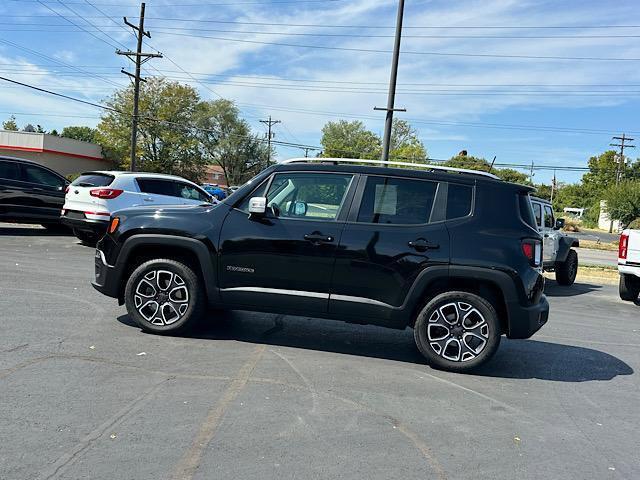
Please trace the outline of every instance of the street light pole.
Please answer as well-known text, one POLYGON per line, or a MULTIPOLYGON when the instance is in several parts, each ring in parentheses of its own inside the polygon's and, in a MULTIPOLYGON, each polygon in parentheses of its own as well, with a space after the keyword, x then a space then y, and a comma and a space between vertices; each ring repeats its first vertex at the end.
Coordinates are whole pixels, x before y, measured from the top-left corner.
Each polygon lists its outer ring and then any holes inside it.
POLYGON ((386 110, 385 130, 383 140, 382 161, 389 161, 389 155, 394 111, 406 111, 406 109, 395 109, 395 100, 397 77, 400 51, 403 20, 404 8, 404 0, 399 0, 394 47, 390 80, 389 87, 387 108, 381 108, 375 107, 374 110, 386 110))

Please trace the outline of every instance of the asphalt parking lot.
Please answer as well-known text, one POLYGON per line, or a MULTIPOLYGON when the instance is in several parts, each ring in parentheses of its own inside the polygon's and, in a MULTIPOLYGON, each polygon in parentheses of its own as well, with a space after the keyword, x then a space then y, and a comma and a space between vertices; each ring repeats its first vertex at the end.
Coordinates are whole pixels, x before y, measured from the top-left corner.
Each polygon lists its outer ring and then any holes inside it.
POLYGON ((0 479, 305 479, 322 478, 415 479, 640 479, 640 306, 619 301, 615 287, 581 283, 566 289, 549 280, 547 292, 552 307, 549 323, 529 341, 504 340, 495 359, 473 375, 456 375, 435 370, 426 365, 414 345, 411 333, 307 318, 236 312, 209 314, 210 322, 190 337, 160 337, 141 333, 114 300, 101 296, 88 285, 93 273, 93 251, 71 236, 49 235, 40 228, 0 225, 0 479))

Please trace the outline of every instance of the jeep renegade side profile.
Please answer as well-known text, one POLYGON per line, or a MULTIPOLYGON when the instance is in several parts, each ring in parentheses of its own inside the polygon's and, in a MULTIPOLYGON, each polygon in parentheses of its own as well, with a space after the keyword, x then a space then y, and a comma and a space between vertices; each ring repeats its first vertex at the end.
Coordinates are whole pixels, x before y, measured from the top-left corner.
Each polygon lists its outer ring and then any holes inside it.
POLYGON ((549 306, 543 293, 542 240, 535 223, 527 186, 506 183, 487 173, 437 167, 362 160, 324 159, 294 159, 268 168, 219 205, 140 207, 115 212, 106 235, 96 247, 94 288, 118 300, 144 331, 171 335, 194 325, 209 307, 311 316, 402 329, 412 326, 417 347, 433 366, 453 371, 466 371, 487 361, 496 351, 503 333, 510 338, 528 338, 547 321, 549 306))

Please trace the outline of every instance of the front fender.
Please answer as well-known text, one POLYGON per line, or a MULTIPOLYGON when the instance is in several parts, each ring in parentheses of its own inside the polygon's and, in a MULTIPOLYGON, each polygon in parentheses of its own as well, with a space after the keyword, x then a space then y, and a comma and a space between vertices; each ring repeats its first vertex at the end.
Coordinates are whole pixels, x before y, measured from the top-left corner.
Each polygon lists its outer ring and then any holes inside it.
POLYGON ((124 279, 122 278, 127 269, 128 261, 133 251, 140 247, 160 246, 164 247, 184 249, 189 251, 194 254, 198 260, 202 273, 206 292, 210 304, 214 304, 219 302, 219 292, 217 286, 217 270, 214 263, 214 257, 207 247, 205 243, 197 239, 179 236, 160 234, 135 234, 128 238, 122 246, 115 265, 113 273, 117 276, 117 281, 120 285, 124 279))

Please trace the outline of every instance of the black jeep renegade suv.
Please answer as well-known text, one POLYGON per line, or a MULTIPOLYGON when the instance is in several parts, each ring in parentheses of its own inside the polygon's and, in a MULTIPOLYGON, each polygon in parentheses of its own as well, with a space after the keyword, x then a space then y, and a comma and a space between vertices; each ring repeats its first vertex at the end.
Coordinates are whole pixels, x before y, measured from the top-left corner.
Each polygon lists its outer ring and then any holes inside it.
POLYGON ((537 230, 529 198, 530 187, 503 182, 490 174, 425 166, 423 170, 366 165, 366 161, 316 159, 290 161, 270 167, 218 205, 135 208, 115 212, 106 235, 97 245, 94 288, 126 305, 129 315, 146 331, 163 334, 180 332, 202 317, 207 306, 320 317, 401 329, 412 326, 417 346, 432 365, 452 371, 465 371, 486 362, 497 350, 502 333, 511 338, 528 338, 548 320, 548 304, 543 292, 541 238, 537 230))

